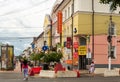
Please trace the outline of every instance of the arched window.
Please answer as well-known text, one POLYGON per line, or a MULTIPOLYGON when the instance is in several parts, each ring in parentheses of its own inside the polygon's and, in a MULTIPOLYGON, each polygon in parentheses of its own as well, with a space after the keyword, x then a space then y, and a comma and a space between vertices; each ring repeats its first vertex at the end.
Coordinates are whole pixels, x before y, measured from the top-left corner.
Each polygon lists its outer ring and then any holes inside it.
POLYGON ((84 37, 80 37, 80 41, 79 39, 80 43, 80 45, 86 45, 86 38, 84 37))

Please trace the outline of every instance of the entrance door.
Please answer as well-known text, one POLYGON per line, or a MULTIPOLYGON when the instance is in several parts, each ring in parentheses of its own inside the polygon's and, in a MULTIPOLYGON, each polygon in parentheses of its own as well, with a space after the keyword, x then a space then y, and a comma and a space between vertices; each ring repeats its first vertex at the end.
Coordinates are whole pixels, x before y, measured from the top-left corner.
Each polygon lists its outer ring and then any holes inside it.
MULTIPOLYGON (((87 62, 86 55, 87 54, 83 55, 79 55, 79 69, 86 69, 87 62)), ((84 37, 80 37, 79 42, 81 47, 82 46, 86 46, 87 45, 86 42, 86 38, 84 37)))
POLYGON ((84 54, 83 56, 79 56, 79 69, 86 69, 86 56, 84 54))

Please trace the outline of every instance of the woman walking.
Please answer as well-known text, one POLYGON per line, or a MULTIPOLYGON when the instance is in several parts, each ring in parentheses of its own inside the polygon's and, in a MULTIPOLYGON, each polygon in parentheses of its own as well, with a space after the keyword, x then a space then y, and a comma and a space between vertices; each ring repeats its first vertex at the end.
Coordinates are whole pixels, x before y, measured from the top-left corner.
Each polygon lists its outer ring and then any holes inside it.
POLYGON ((24 77, 23 81, 24 80, 28 80, 28 65, 27 60, 24 59, 22 66, 24 77))

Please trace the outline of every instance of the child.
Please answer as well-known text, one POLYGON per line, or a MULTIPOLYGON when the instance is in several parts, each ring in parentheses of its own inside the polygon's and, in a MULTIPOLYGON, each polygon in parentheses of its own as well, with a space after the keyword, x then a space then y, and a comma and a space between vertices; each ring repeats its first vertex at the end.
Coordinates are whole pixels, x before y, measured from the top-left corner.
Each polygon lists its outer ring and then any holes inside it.
POLYGON ((90 69, 89 70, 92 75, 93 76, 94 76, 95 66, 94 62, 91 62, 90 69))

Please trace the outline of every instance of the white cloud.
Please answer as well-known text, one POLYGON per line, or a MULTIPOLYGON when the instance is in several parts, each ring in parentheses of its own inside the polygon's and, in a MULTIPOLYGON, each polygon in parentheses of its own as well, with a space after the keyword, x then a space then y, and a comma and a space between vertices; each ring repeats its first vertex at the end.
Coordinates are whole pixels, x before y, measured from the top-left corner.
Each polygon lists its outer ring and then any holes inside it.
POLYGON ((11 45, 11 42, 7 41, 6 41, 2 43, 7 44, 11 45))
POLYGON ((22 49, 21 49, 17 47, 15 48, 14 49, 18 51, 22 51, 22 49))
POLYGON ((32 47, 31 46, 30 44, 24 44, 23 47, 24 45, 24 49, 28 47, 32 47))
POLYGON ((31 28, 27 29, 29 28, 25 28, 19 29, 21 28, 16 29, 12 28, 14 29, 0 29, 0 37, 33 37, 37 36, 41 33, 43 28, 31 28))
POLYGON ((46 14, 50 14, 51 12, 52 7, 54 3, 57 0, 0 0, 0 42, 8 42, 10 44, 14 45, 15 49, 15 54, 17 54, 17 55, 22 52, 21 51, 27 47, 29 47, 31 42, 32 42, 32 37, 37 37, 43 30, 43 28, 44 18, 46 14), (26 38, 22 39, 16 37, 31 37, 30 38, 26 38), (15 37, 17 38, 12 38, 13 37, 15 37), (11 38, 10 38, 7 37, 11 37, 11 38), (4 38, 1 38, 2 37, 4 38))

